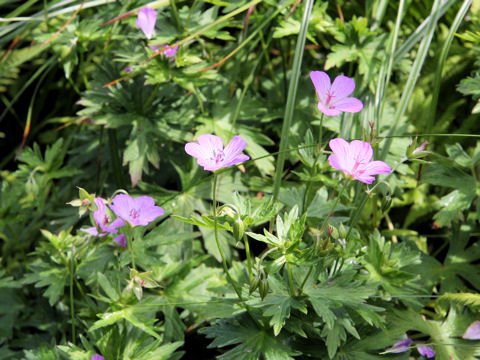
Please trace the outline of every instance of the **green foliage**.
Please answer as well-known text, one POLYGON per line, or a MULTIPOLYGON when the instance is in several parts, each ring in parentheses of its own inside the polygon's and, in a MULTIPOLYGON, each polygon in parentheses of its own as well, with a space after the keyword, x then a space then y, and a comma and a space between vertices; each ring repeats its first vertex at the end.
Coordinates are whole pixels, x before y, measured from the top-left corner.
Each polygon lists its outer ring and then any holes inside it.
MULTIPOLYGON (((480 150, 478 116, 480 109, 480 8, 478 2, 448 0, 351 2, 248 0, 168 1, 0 1, 0 102, 0 146, 2 150, 0 196, 0 359, 90 359, 96 353, 108 360, 205 358, 212 359, 310 359, 363 360, 415 358, 419 344, 431 346, 440 360, 472 360, 480 357, 477 342, 461 339, 467 327, 479 317, 479 290, 480 150), (361 139, 372 144, 375 160, 385 160, 393 170, 370 185, 344 179, 343 173, 330 167, 330 138, 361 139), (215 180, 185 154, 185 144, 206 133, 218 134, 226 144, 235 134, 244 138, 250 161, 216 172, 215 180), (166 214, 145 226, 122 225, 110 232, 99 226, 95 197, 104 197, 107 209, 118 192, 151 196, 166 214), (309 74, 312 70, 327 70, 330 77, 345 75, 355 79, 354 96, 365 104, 361 112, 321 116, 309 74), (154 37, 147 39, 136 24, 137 11, 147 5, 158 12, 154 37), (407 337, 415 340, 409 352, 392 354, 391 345, 407 337), (176 56, 169 58, 150 46, 179 45, 176 56), (126 237, 126 249, 114 241, 120 233, 126 237), (283 168, 274 167, 278 157, 283 168)), ((117 217, 108 209, 103 226, 117 217)))

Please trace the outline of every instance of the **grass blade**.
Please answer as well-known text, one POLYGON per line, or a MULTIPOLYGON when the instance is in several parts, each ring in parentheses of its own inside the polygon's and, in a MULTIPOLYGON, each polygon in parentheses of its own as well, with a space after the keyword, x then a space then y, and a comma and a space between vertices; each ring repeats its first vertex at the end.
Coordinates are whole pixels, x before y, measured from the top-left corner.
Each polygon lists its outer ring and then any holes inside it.
POLYGON ((309 20, 313 5, 313 0, 307 0, 306 3, 301 25, 297 40, 290 82, 288 92, 284 118, 279 149, 280 153, 277 159, 274 182, 273 198, 275 202, 278 198, 281 182, 286 153, 282 152, 287 148, 288 142, 288 138, 294 111, 295 102, 301 70, 302 61, 308 28, 309 20))

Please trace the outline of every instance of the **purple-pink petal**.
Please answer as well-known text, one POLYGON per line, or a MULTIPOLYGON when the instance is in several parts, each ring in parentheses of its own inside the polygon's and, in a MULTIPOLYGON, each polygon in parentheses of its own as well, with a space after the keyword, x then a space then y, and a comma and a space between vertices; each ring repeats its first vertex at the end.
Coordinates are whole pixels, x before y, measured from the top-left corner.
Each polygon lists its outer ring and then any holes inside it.
POLYGON ((467 329, 462 337, 463 339, 472 340, 480 340, 480 321, 476 321, 472 323, 471 323, 467 329))
POLYGON ((154 30, 157 16, 157 11, 148 7, 144 7, 140 9, 137 17, 136 24, 144 33, 147 38, 151 39, 155 32, 154 30))
POLYGON ((338 170, 345 171, 343 164, 340 161, 338 157, 339 156, 334 155, 330 155, 328 158, 328 160, 331 166, 336 169, 338 170))
POLYGON ((310 77, 314 85, 317 94, 321 102, 324 103, 327 101, 327 94, 331 87, 330 77, 325 72, 321 71, 313 71, 310 73, 310 77))
POLYGON ((238 156, 245 148, 247 144, 246 141, 239 136, 234 136, 230 142, 227 145, 223 151, 224 155, 224 160, 225 162, 229 162, 238 156))
POLYGON ((144 226, 164 214, 164 210, 162 208, 155 205, 153 198, 146 196, 141 196, 134 199, 128 195, 123 194, 119 194, 114 197, 110 206, 117 216, 127 222, 134 226, 140 225, 144 226))
POLYGON ((98 235, 98 231, 96 227, 92 227, 88 228, 84 228, 79 230, 93 236, 97 236, 98 235))
POLYGON ((117 243, 117 244, 123 248, 126 248, 126 238, 124 234, 121 234, 113 239, 113 241, 117 243))
POLYGON ((342 99, 347 97, 353 92, 355 88, 355 84, 354 80, 348 77, 341 75, 340 75, 335 78, 330 90, 331 92, 334 96, 334 104, 338 99, 342 99))
POLYGON ((369 184, 373 183, 374 180, 375 182, 375 177, 372 176, 368 174, 362 173, 354 173, 353 175, 354 179, 358 180, 364 183, 369 184))
POLYGON ((350 97, 346 98, 340 99, 333 101, 332 106, 338 111, 354 113, 361 111, 363 108, 363 103, 358 99, 353 97, 350 97))
POLYGON ((351 169, 353 165, 353 160, 350 155, 350 147, 348 142, 342 138, 336 138, 329 141, 329 146, 330 148, 336 156, 335 163, 340 165, 341 168, 338 168, 332 165, 334 167, 339 170, 347 171, 351 169))
POLYGON ((373 156, 373 149, 370 143, 358 140, 353 140, 349 145, 349 151, 352 158, 356 161, 362 164, 364 164, 370 162, 373 156))
POLYGON ((354 140, 350 143, 341 138, 338 138, 330 140, 329 145, 334 154, 329 156, 328 160, 331 166, 336 169, 342 171, 347 175, 351 175, 355 179, 368 184, 370 184, 376 179, 371 175, 386 174, 391 172, 391 168, 384 161, 371 161, 373 154, 372 146, 367 142, 358 140, 354 140))
POLYGON ((108 219, 106 219, 106 207, 103 199, 99 197, 93 198, 98 210, 93 212, 92 215, 97 225, 98 225, 102 228, 103 225, 105 225, 108 219))
POLYGON ((110 206, 111 210, 119 217, 127 221, 130 215, 130 210, 134 208, 134 204, 133 199, 129 196, 125 194, 118 194, 113 198, 112 203, 110 206))
POLYGON ((222 168, 230 166, 248 160, 249 156, 240 153, 246 148, 246 142, 239 136, 235 136, 227 145, 225 149, 223 147, 223 142, 220 137, 210 134, 203 134, 198 137, 198 143, 192 142, 186 144, 185 149, 186 153, 196 158, 198 164, 208 171, 216 171, 222 168))
POLYGON ((199 136, 197 140, 200 145, 201 146, 208 150, 208 154, 212 154, 217 151, 223 151, 223 143, 222 139, 218 136, 210 134, 204 134, 199 136))
POLYGON ((136 208, 145 208, 154 207, 155 205, 154 199, 152 197, 148 196, 140 196, 133 199, 135 209, 136 208))
POLYGON ((431 347, 427 346, 417 346, 417 349, 420 354, 420 355, 424 356, 429 359, 435 357, 435 353, 433 349, 431 347))
POLYGON ((111 224, 107 226, 104 230, 109 233, 116 233, 118 232, 117 228, 125 225, 123 219, 119 217, 118 218, 114 220, 111 224))
POLYGON ((364 168, 365 173, 372 175, 383 174, 387 174, 391 173, 391 169, 389 165, 382 161, 372 161, 367 164, 364 168))
POLYGON ((323 113, 328 116, 336 116, 340 114, 342 112, 338 109, 337 109, 325 106, 323 102, 319 100, 318 105, 318 109, 323 113))
POLYGON ((189 155, 195 158, 200 159, 208 158, 210 155, 207 148, 203 147, 197 143, 195 142, 190 142, 185 145, 185 152, 189 155))
POLYGON ((250 159, 250 157, 249 156, 244 154, 240 154, 232 160, 223 164, 222 167, 226 167, 234 165, 241 163, 250 159))
POLYGON ((409 350, 409 346, 412 344, 413 340, 406 338, 408 339, 404 339, 397 342, 389 349, 388 350, 393 353, 400 353, 405 352, 409 350))
POLYGON ((104 357, 98 354, 94 354, 91 358, 91 360, 105 360, 104 357))
MULTIPOLYGON (((173 61, 178 49, 178 45, 172 48, 165 50, 163 54, 172 61, 173 61)), ((169 45, 165 45, 164 48, 167 47, 171 46, 169 45)))

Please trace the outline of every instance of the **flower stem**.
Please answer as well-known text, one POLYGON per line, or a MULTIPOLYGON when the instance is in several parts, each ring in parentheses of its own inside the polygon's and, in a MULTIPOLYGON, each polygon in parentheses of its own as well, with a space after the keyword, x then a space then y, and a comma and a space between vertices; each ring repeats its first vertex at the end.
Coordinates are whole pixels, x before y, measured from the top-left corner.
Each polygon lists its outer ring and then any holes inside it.
POLYGON ((131 261, 133 269, 137 270, 136 269, 134 254, 133 244, 132 233, 131 234, 132 229, 129 227, 127 231, 126 231, 127 247, 131 257, 131 261))
MULTIPOLYGON (((320 229, 321 234, 325 227, 328 222, 328 220, 333 214, 339 202, 341 197, 348 186, 349 182, 348 179, 346 179, 338 195, 336 200, 331 209, 329 213, 325 218, 320 229)), ((300 289, 300 293, 302 291, 305 284, 313 270, 314 265, 311 265, 309 270, 306 276, 302 282, 300 289)))
POLYGON ((70 259, 70 292, 69 290, 70 300, 71 323, 72 333, 72 342, 75 346, 75 340, 76 336, 75 329, 75 316, 74 301, 74 297, 73 288, 74 278, 75 266, 73 258, 73 253, 70 259))
MULTIPOLYGON (((317 147, 317 154, 315 158, 314 162, 312 166, 313 174, 314 178, 317 174, 316 165, 322 153, 323 122, 324 114, 322 113, 320 118, 319 135, 317 147)), ((302 212, 303 213, 305 213, 309 204, 308 202, 309 194, 313 185, 313 181, 309 181, 306 188, 303 199, 302 212)))
POLYGON ((253 280, 252 267, 252 263, 249 245, 249 243, 246 235, 244 233, 243 238, 245 249, 247 259, 248 271, 249 278, 250 282, 253 280))
POLYGON ((238 297, 248 313, 257 325, 262 326, 258 320, 254 317, 249 306, 245 302, 241 294, 241 290, 237 286, 234 281, 229 272, 225 256, 223 251, 218 237, 217 214, 216 194, 217 192, 217 175, 215 172, 213 175, 213 205, 214 227, 214 233, 216 244, 220 254, 222 261, 223 266, 226 276, 228 282, 230 283, 238 297))
MULTIPOLYGON (((319 143, 318 152, 317 158, 318 160, 318 156, 321 154, 320 149, 322 144, 323 130, 323 122, 324 114, 322 113, 321 115, 319 129, 319 134, 318 145, 319 143)), ((316 165, 316 160, 315 163, 316 165)))
POLYGON ((337 196, 336 200, 331 209, 327 217, 325 217, 324 221, 320 229, 320 233, 323 230, 328 222, 328 220, 333 214, 340 200, 342 195, 343 195, 344 191, 349 183, 348 179, 346 179, 338 195, 337 196))

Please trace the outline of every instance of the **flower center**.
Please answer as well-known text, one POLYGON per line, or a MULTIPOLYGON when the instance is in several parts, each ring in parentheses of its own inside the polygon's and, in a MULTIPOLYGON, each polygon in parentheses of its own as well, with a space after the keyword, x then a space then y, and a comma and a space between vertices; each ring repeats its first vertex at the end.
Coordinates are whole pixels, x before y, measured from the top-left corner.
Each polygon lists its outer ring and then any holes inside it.
POLYGON ((217 164, 221 163, 224 159, 224 154, 223 150, 217 149, 218 150, 213 150, 213 157, 212 155, 211 160, 215 161, 216 165, 217 164))
POLYGON ((109 224, 108 223, 110 220, 110 218, 106 215, 105 214, 103 221, 103 225, 109 224))
MULTIPOLYGON (((329 89, 327 92, 327 94, 326 105, 329 106, 332 99, 333 98, 335 97, 335 93, 330 91, 329 89)), ((332 106, 329 107, 333 108, 332 106)))
POLYGON ((354 165, 352 169, 352 173, 356 171, 358 168, 360 164, 361 163, 357 160, 356 160, 354 165))
POLYGON ((138 218, 140 215, 140 214, 139 210, 135 209, 131 209, 129 213, 130 218, 134 220, 138 218))

